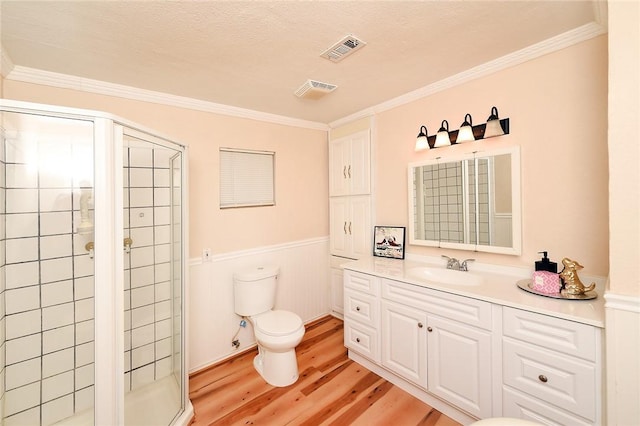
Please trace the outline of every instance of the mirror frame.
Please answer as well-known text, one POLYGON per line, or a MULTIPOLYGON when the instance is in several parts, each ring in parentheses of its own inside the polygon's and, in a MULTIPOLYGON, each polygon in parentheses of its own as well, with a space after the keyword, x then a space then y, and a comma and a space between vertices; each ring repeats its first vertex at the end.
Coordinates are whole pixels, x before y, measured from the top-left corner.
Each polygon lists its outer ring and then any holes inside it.
POLYGON ((410 163, 407 170, 408 204, 408 243, 412 245, 436 247, 450 249, 468 250, 472 251, 514 255, 520 255, 522 250, 521 171, 519 145, 510 147, 493 149, 491 150, 467 152, 462 154, 447 156, 441 156, 416 162, 410 163), (440 241, 419 239, 415 238, 415 227, 413 216, 415 210, 414 187, 414 168, 431 165, 490 157, 505 154, 511 154, 511 181, 512 203, 512 247, 493 246, 477 244, 444 242, 440 241))

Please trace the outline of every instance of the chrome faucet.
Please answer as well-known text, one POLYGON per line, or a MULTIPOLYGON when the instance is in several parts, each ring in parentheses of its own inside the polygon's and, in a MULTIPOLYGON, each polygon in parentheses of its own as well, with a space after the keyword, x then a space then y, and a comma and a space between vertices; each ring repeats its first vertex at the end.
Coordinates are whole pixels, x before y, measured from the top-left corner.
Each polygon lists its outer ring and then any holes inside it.
POLYGON ((454 258, 444 255, 442 255, 442 257, 447 259, 447 264, 446 268, 448 269, 460 271, 468 271, 468 262, 476 260, 474 259, 466 259, 461 262, 458 259, 454 258))

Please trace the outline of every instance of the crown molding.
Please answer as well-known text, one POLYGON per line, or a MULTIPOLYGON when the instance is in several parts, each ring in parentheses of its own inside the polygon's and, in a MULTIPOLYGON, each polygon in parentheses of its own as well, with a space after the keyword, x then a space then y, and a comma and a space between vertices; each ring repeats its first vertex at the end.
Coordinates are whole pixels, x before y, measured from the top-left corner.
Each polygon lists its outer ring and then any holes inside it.
POLYGON ((247 109, 210 102, 123 85, 58 73, 15 65, 5 79, 10 80, 43 85, 129 99, 134 100, 201 111, 217 114, 284 125, 325 131, 329 129, 327 124, 299 119, 247 109))
POLYGON ((5 78, 6 78, 15 67, 13 62, 6 52, 1 43, 0 45, 0 75, 5 78))
POLYGON ((488 62, 459 73, 382 103, 329 123, 331 129, 353 121, 389 110, 429 96, 439 92, 534 59, 544 55, 549 54, 606 33, 606 28, 598 23, 592 22, 582 26, 488 62))

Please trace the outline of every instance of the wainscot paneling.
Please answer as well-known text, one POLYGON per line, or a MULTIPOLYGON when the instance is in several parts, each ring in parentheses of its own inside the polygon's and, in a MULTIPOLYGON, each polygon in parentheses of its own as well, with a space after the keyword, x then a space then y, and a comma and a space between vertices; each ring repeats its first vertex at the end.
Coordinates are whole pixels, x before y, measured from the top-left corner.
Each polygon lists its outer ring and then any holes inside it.
POLYGON ((329 313, 329 238, 318 238, 274 246, 265 247, 213 256, 211 261, 205 262, 200 258, 190 259, 189 322, 189 371, 194 372, 231 356, 255 344, 250 323, 246 328, 239 328, 240 318, 234 311, 233 286, 233 272, 261 265, 276 265, 280 267, 275 308, 295 312, 306 323, 329 313), (237 332, 240 345, 239 349, 234 349, 232 341, 237 332))

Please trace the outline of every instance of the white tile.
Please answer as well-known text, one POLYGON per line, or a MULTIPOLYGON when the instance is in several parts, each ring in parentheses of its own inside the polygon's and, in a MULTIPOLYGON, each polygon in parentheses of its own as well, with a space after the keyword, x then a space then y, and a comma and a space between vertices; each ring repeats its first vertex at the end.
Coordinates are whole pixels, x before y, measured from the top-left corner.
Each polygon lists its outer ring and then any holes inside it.
POLYGON ((131 208, 135 208, 150 207, 154 205, 154 192, 152 188, 131 188, 129 191, 130 197, 129 201, 129 205, 131 208))
POLYGON ((74 278, 74 285, 75 299, 77 300, 95 296, 94 295, 94 276, 88 276, 80 278, 74 278))
POLYGON ((8 214, 4 216, 6 221, 6 238, 28 237, 37 236, 38 234, 38 213, 20 213, 18 214, 8 214))
POLYGON ((125 208, 125 212, 128 212, 128 208, 130 207, 130 199, 129 188, 127 187, 123 187, 122 191, 123 193, 123 207, 125 208))
POLYGON ((15 389, 25 385, 39 381, 41 377, 41 362, 39 358, 34 358, 29 360, 6 366, 5 381, 5 385, 7 390, 15 389))
POLYGON ((73 347, 75 334, 73 325, 68 326, 62 327, 47 331, 42 333, 42 339, 43 353, 46 354, 68 348, 73 347))
POLYGON ((94 320, 87 320, 89 321, 77 322, 75 324, 75 328, 76 344, 81 344, 93 341, 95 333, 94 329, 95 325, 94 324, 94 320))
POLYGON ((8 416, 30 408, 38 406, 40 402, 40 382, 36 382, 19 388, 14 389, 5 393, 5 415, 8 416))
POLYGON ((131 330, 131 312, 130 310, 124 312, 124 320, 123 318, 124 326, 124 330, 131 330))
POLYGON ((6 188, 38 188, 38 180, 37 169, 31 165, 23 164, 6 164, 5 168, 6 176, 6 188))
POLYGON ((154 247, 154 257, 155 263, 163 263, 171 261, 171 248, 170 244, 159 244, 154 247))
POLYGON ((75 386, 76 390, 85 388, 94 384, 94 368, 95 364, 91 363, 86 365, 79 367, 75 369, 75 386))
POLYGON ((28 287, 24 287, 16 289, 6 290, 5 296, 6 306, 6 314, 14 314, 20 312, 28 311, 40 308, 40 294, 38 286, 32 286, 28 287))
POLYGON ((167 338, 171 336, 171 319, 166 319, 155 322, 155 338, 159 340, 162 339, 167 338))
POLYGON ((86 365, 94 362, 94 342, 90 342, 80 345, 76 346, 76 351, 75 349, 76 357, 76 367, 86 365))
POLYGON ((81 412, 93 407, 94 403, 94 386, 90 386, 83 389, 78 390, 75 394, 75 406, 76 412, 81 412))
POLYGON ((130 167, 153 167, 153 151, 148 148, 130 147, 129 150, 129 163, 130 167))
POLYGON ((30 138, 25 138, 21 137, 20 139, 7 140, 6 151, 6 162, 24 163, 37 164, 38 146, 37 140, 30 138))
POLYGON ((131 298, 131 308, 137 308, 154 303, 155 296, 154 291, 154 285, 147 285, 149 286, 140 287, 132 289, 130 294, 131 298))
POLYGON ((129 372, 125 372, 124 377, 124 387, 123 385, 124 391, 125 393, 131 391, 131 373, 129 372))
POLYGON ((125 372, 129 372, 131 369, 131 350, 127 350, 124 354, 124 370, 125 372))
POLYGON ((64 212, 44 212, 40 214, 40 235, 67 234, 72 234, 72 213, 68 211, 64 212))
POLYGON ((149 344, 144 346, 132 349, 131 353, 132 355, 131 359, 132 365, 132 369, 136 370, 135 369, 147 364, 154 362, 154 344, 149 344))
POLYGON ((125 359, 126 357, 126 352, 131 350, 132 343, 131 342, 131 330, 126 330, 124 333, 124 341, 125 359))
POLYGON ((129 148, 127 147, 123 147, 123 165, 126 169, 129 165, 129 148))
POLYGON ((7 289, 33 285, 37 285, 39 282, 39 262, 30 262, 28 263, 24 263, 5 266, 5 283, 7 289))
MULTIPOLYGON (((94 235, 82 235, 75 233, 72 234, 73 244, 73 255, 86 255, 90 253, 85 247, 87 243, 94 240, 94 235)), ((77 223, 79 222, 74 222, 77 223)))
POLYGON ((155 301, 157 302, 167 300, 169 300, 171 296, 171 289, 170 282, 164 282, 160 283, 155 284, 155 301))
POLYGON ((158 282, 170 281, 171 277, 170 263, 166 263, 156 264, 155 267, 155 281, 158 282))
POLYGON ((154 244, 154 227, 142 227, 140 228, 134 228, 130 230, 130 236, 133 241, 133 247, 137 248, 146 246, 150 246, 154 244))
POLYGON ((41 212, 64 211, 72 210, 72 191, 69 189, 56 188, 54 189, 40 189, 39 193, 40 201, 39 207, 41 212))
POLYGON ((41 332, 41 317, 40 310, 34 310, 16 314, 10 315, 6 317, 6 338, 8 340, 25 336, 41 332))
POLYGON ((155 207, 154 210, 154 225, 166 225, 170 224, 170 208, 168 207, 155 207))
POLYGON ((47 283, 65 280, 72 279, 73 275, 73 263, 71 257, 65 257, 56 259, 44 260, 40 262, 41 272, 41 283, 47 283))
POLYGON ((149 168, 129 168, 129 186, 132 188, 140 187, 149 188, 153 188, 153 169, 149 168))
POLYGON ((153 323, 148 325, 131 330, 131 347, 135 349, 143 346, 148 345, 154 342, 154 332, 155 328, 153 323))
POLYGON ((131 389, 134 390, 141 387, 154 381, 154 364, 149 364, 145 366, 131 371, 131 389))
POLYGON ((146 246, 148 247, 132 248, 131 253, 130 259, 132 268, 135 268, 152 265, 154 264, 154 250, 152 246, 146 246))
POLYGON ((68 325, 73 324, 74 320, 74 303, 67 303, 48 307, 42 309, 42 324, 43 330, 47 330, 68 325))
POLYGON ((42 405, 42 426, 49 426, 73 415, 73 395, 71 394, 58 399, 53 400, 42 405))
POLYGON ((45 259, 72 256, 72 234, 63 234, 65 235, 45 236, 40 238, 40 258, 45 259))
POLYGON ((73 299, 73 280, 67 280, 65 281, 61 281, 48 284, 44 284, 40 286, 42 301, 42 307, 46 307, 71 302, 73 299))
POLYGON ((94 298, 85 299, 81 300, 75 302, 75 321, 78 322, 90 320, 94 318, 94 298))
POLYGON ((154 266, 148 266, 144 267, 131 269, 131 286, 132 288, 149 285, 154 283, 154 266))
POLYGON ((32 237, 30 238, 26 238, 10 239, 5 241, 6 247, 6 264, 25 262, 34 261, 38 260, 38 237, 32 237))
POLYGON ((14 426, 37 425, 40 423, 40 406, 21 412, 3 419, 4 421, 3 426, 14 426))
POLYGON ((154 305, 145 306, 131 310, 131 327, 135 329, 144 325, 150 324, 154 322, 154 305))
POLYGON ((94 275, 94 259, 91 259, 87 253, 86 255, 74 256, 74 276, 77 277, 90 276, 94 275))
POLYGON ((171 305, 170 301, 165 301, 161 302, 155 303, 155 317, 157 321, 165 319, 170 318, 171 314, 171 305))
POLYGON ((131 291, 127 289, 127 290, 124 291, 124 310, 130 310, 131 308, 131 291))
POLYGON ((50 377, 73 369, 73 348, 69 348, 57 352, 53 352, 42 356, 42 377, 50 377))
POLYGON ((166 357, 155 362, 155 379, 158 380, 168 376, 172 373, 172 368, 171 357, 166 357))
POLYGON ((171 225, 162 225, 154 227, 154 232, 155 244, 166 244, 171 242, 171 225))
POLYGON ((170 196, 170 189, 168 188, 155 188, 154 191, 154 206, 169 206, 171 197, 170 196))
POLYGON ((129 214, 129 226, 132 228, 148 226, 154 226, 154 209, 150 207, 146 208, 131 208, 129 214))
POLYGON ((124 229, 126 229, 130 228, 130 209, 125 207, 123 210, 123 225, 124 229))
POLYGON ((4 365, 13 364, 20 361, 38 357, 41 355, 41 337, 40 333, 34 334, 10 340, 5 343, 5 351, 6 356, 4 365))
POLYGON ((169 187, 170 185, 170 170, 168 169, 161 169, 155 168, 154 171, 154 187, 169 187))
POLYGON ((47 378, 42 380, 42 403, 47 402, 65 395, 73 393, 74 389, 74 371, 68 371, 61 374, 47 378))
POLYGON ((38 189, 7 189, 5 193, 6 213, 30 213, 38 211, 38 189))
POLYGON ((154 150, 154 168, 170 168, 170 159, 178 152, 167 148, 161 148, 156 146, 154 150))
POLYGON ((172 352, 172 338, 167 338, 165 339, 159 340, 155 342, 155 359, 158 360, 170 356, 172 352))

